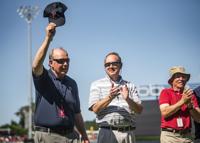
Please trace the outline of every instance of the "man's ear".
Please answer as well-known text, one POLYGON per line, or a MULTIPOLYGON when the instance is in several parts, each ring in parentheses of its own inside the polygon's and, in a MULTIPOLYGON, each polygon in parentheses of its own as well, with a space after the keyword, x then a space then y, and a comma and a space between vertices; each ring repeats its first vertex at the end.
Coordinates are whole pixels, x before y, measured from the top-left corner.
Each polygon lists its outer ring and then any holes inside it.
POLYGON ((49 67, 52 67, 52 60, 49 60, 49 65, 48 63, 49 67))
POLYGON ((120 65, 120 70, 122 68, 123 64, 122 62, 120 65))

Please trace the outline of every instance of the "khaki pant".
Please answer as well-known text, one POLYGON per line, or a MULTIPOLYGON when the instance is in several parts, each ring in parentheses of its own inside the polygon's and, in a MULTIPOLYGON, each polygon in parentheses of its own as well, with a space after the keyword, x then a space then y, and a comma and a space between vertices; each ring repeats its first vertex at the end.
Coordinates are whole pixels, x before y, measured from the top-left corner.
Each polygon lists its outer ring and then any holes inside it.
POLYGON ((48 133, 39 131, 35 131, 34 139, 35 143, 79 143, 79 140, 77 136, 76 137, 74 133, 69 134, 65 136, 60 135, 55 133, 48 133))
POLYGON ((176 133, 165 131, 161 131, 160 143, 193 143, 193 139, 192 138, 191 133, 186 134, 182 135, 178 133, 176 133))
POLYGON ((135 138, 135 131, 130 131, 122 132, 115 130, 100 128, 99 132, 98 139, 97 143, 136 143, 135 138))

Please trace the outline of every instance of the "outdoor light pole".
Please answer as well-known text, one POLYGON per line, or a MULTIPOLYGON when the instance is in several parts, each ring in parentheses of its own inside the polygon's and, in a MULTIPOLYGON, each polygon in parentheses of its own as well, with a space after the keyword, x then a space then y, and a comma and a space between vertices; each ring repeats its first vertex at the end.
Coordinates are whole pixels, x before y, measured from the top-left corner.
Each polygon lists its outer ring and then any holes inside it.
POLYGON ((25 19, 28 24, 28 83, 29 81, 28 88, 28 103, 29 107, 28 126, 28 138, 31 139, 32 137, 32 67, 31 69, 32 61, 32 40, 31 25, 33 18, 37 15, 39 11, 39 7, 35 6, 20 6, 18 10, 17 8, 17 11, 20 16, 21 17, 25 19))

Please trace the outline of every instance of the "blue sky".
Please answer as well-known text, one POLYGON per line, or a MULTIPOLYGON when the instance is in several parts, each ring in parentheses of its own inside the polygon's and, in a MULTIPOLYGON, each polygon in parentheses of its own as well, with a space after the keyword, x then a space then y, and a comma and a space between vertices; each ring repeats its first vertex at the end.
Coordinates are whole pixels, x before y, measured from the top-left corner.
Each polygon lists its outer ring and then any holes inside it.
MULTIPOLYGON (((200 0, 67 0, 63 1, 68 7, 66 14, 66 23, 63 27, 58 27, 56 35, 50 47, 50 48, 62 46, 68 51, 71 59, 70 69, 68 74, 76 80, 78 84, 83 116, 85 120, 91 120, 95 118, 95 114, 88 111, 88 106, 89 90, 91 82, 105 76, 103 65, 103 59, 108 52, 114 51, 119 53, 122 57, 123 65, 122 76, 129 81, 133 82, 136 86, 147 84, 166 84, 168 77, 168 70, 171 66, 178 65, 184 66, 191 75, 190 83, 200 82, 200 64, 199 60, 200 46, 200 0)), ((1 30, 0 37, 1 48, 0 57, 1 64, 0 83, 0 125, 8 123, 12 120, 18 121, 18 118, 14 115, 20 108, 28 103, 28 40, 28 33, 27 24, 16 12, 20 5, 36 5, 40 7, 40 11, 36 18, 32 21, 32 57, 40 46, 45 36, 45 28, 47 24, 47 19, 42 17, 45 6, 54 1, 48 0, 1 0, 0 16, 1 20, 0 25, 1 30)), ((48 68, 46 59, 44 65, 48 68)))

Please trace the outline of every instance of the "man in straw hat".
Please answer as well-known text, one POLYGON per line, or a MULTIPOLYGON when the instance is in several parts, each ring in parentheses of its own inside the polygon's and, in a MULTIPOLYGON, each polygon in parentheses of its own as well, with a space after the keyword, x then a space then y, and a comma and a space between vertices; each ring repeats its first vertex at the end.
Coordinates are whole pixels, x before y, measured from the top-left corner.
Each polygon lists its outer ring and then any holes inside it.
POLYGON ((191 134, 191 116, 195 121, 199 122, 200 120, 200 109, 198 105, 197 100, 192 90, 188 88, 185 88, 186 83, 188 82, 190 78, 190 74, 186 73, 185 68, 180 66, 175 66, 177 67, 172 67, 169 72, 170 72, 170 77, 168 81, 168 83, 172 86, 169 88, 163 89, 160 95, 159 101, 161 114, 161 135, 160 139, 161 143, 178 143, 176 142, 192 143, 193 141, 191 134))

